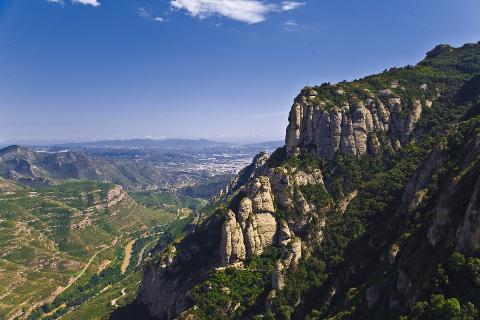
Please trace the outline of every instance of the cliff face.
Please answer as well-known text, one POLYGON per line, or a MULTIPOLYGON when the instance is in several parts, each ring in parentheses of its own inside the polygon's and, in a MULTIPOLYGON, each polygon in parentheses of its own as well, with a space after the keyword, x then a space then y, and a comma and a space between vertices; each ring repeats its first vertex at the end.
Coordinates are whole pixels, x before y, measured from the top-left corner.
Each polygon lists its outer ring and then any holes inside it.
POLYGON ((196 229, 193 233, 186 236, 182 241, 174 243, 166 248, 160 256, 150 260, 145 267, 137 299, 140 304, 146 307, 148 311, 153 317, 163 319, 173 319, 192 306, 188 295, 189 291, 196 285, 207 279, 209 272, 220 265, 220 246, 222 230, 222 222, 218 216, 214 216, 196 229))
POLYGON ((392 70, 356 81, 305 88, 295 100, 290 113, 285 146, 271 155, 261 154, 233 180, 228 189, 218 197, 219 210, 182 240, 170 246, 145 268, 138 300, 155 317, 162 319, 182 318, 187 319, 252 319, 257 315, 265 318, 322 319, 331 317, 337 319, 393 319, 402 313, 416 320, 412 311, 420 300, 428 301, 433 293, 451 295, 455 285, 463 289, 454 299, 480 306, 477 289, 456 280, 459 276, 451 270, 450 280, 438 285, 439 268, 445 268, 453 253, 463 255, 474 265, 480 248, 479 197, 480 145, 479 90, 476 74, 480 74, 480 44, 455 49, 448 46, 439 46, 427 54, 427 59, 416 66, 392 70))
MULTIPOLYGON (((357 96, 349 98, 351 102, 345 101, 340 102, 341 105, 328 106, 327 104, 332 102, 319 96, 318 91, 325 90, 321 88, 305 88, 296 99, 289 116, 289 123, 286 134, 286 147, 289 155, 297 155, 303 150, 307 150, 317 155, 331 159, 338 153, 346 155, 355 155, 378 154, 382 148, 389 148, 397 150, 408 141, 415 128, 424 108, 431 108, 433 102, 425 97, 411 101, 404 101, 391 90, 396 90, 402 91, 394 81, 388 88, 382 89, 375 93, 368 91, 363 92, 369 97, 364 100, 357 96), (383 140, 387 145, 381 145, 380 140, 382 136, 387 138, 383 140)), ((331 87, 326 90, 335 90, 335 94, 341 97, 346 94, 341 85, 331 87)), ((428 85, 423 84, 418 87, 424 91, 428 90, 428 85)))

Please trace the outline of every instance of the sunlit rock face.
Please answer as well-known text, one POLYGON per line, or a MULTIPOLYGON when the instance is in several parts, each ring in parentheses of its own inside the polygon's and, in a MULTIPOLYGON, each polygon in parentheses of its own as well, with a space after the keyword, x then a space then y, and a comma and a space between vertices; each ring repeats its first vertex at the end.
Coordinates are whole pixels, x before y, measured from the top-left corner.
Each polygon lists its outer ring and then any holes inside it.
MULTIPOLYGON (((338 105, 327 105, 318 95, 319 89, 305 88, 295 100, 289 115, 289 124, 286 131, 286 147, 288 155, 294 155, 307 150, 317 155, 332 159, 336 153, 361 156, 367 154, 377 154, 381 148, 387 147, 396 149, 408 141, 410 136, 414 131, 417 124, 425 107, 431 107, 432 101, 418 99, 405 104, 401 99, 392 94, 391 89, 381 90, 376 94, 370 93, 370 98, 346 100, 338 105), (380 142, 380 135, 388 137, 386 146, 382 146, 380 142)), ((336 95, 343 95, 342 91, 337 90, 336 95)))

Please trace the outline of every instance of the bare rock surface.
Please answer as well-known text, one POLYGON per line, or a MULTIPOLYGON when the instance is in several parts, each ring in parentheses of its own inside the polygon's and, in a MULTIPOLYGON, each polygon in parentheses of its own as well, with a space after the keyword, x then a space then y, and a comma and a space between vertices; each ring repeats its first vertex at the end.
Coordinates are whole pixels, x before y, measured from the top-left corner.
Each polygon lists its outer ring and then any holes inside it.
POLYGON ((317 155, 332 159, 337 152, 347 155, 356 155, 361 156, 368 153, 375 154, 381 147, 378 134, 383 133, 389 137, 389 146, 394 147, 407 142, 421 116, 424 107, 431 107, 432 101, 426 101, 416 100, 411 103, 405 103, 399 98, 393 96, 391 89, 379 90, 378 97, 374 96, 365 100, 355 101, 332 107, 326 107, 325 103, 310 99, 315 89, 303 89, 301 94, 296 98, 289 115, 289 124, 286 131, 286 148, 289 155, 296 155, 302 150, 309 150, 317 155), (389 98, 385 104, 385 97, 389 98))

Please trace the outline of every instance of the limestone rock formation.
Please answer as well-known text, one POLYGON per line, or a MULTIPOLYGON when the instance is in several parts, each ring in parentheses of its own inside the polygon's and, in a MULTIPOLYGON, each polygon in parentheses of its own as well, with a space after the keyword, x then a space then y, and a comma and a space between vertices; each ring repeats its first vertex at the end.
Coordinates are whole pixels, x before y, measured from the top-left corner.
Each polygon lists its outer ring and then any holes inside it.
POLYGON ((298 265, 298 263, 302 256, 302 243, 300 238, 295 237, 290 239, 282 244, 283 250, 282 257, 277 261, 276 266, 272 275, 272 286, 274 290, 283 290, 285 283, 284 279, 285 277, 285 273, 298 265))
POLYGON ((277 223, 273 215, 274 211, 273 197, 268 176, 261 176, 252 180, 247 186, 247 196, 240 201, 238 212, 227 211, 222 231, 222 240, 220 245, 221 265, 226 266, 241 262, 254 255, 260 255, 265 247, 273 244, 277 231, 277 223))
POLYGON ((272 193, 269 179, 265 176, 261 176, 254 179, 247 187, 247 197, 251 198, 252 204, 252 209, 254 213, 271 213, 275 212, 272 193))
POLYGON ((318 168, 308 172, 300 170, 289 172, 284 166, 271 169, 267 168, 253 174, 249 181, 241 190, 245 195, 239 202, 236 212, 228 211, 225 216, 225 220, 222 231, 222 240, 220 246, 220 258, 222 266, 228 266, 240 264, 248 258, 262 254, 265 247, 273 245, 280 245, 285 248, 289 248, 288 253, 284 252, 283 263, 285 270, 295 265, 301 255, 301 241, 295 237, 295 232, 301 232, 314 221, 318 231, 314 234, 319 242, 322 238, 322 230, 325 225, 325 220, 318 216, 317 208, 312 204, 308 203, 298 187, 310 185, 324 185, 322 174, 318 168), (276 205, 282 210, 292 210, 296 207, 301 213, 295 221, 276 220, 276 205))
POLYGON ((235 215, 232 211, 228 211, 226 216, 226 220, 223 226, 222 231, 222 240, 220 246, 220 253, 221 261, 222 265, 228 265, 233 263, 237 261, 242 261, 246 258, 246 253, 242 229, 240 225, 236 220, 235 215))
POLYGON ((389 137, 388 143, 390 147, 396 147, 407 142, 409 137, 413 132, 424 107, 431 107, 431 102, 416 100, 411 103, 405 103, 399 98, 394 95, 390 89, 380 91, 377 96, 371 93, 368 99, 353 101, 345 101, 342 105, 327 106, 325 101, 317 100, 317 89, 305 88, 295 100, 289 116, 289 123, 286 133, 286 148, 289 155, 297 154, 302 150, 308 150, 317 155, 332 159, 337 152, 342 154, 363 156, 368 153, 373 154, 377 153, 381 147, 379 137, 382 132, 389 137))
POLYGON ((262 152, 256 155, 252 161, 252 163, 240 171, 232 180, 225 189, 220 191, 220 193, 213 199, 216 201, 220 199, 231 195, 244 185, 252 178, 263 174, 266 161, 268 160, 269 156, 267 152, 262 152))
POLYGON ((106 205, 109 209, 115 205, 120 202, 124 199, 130 196, 128 196, 128 195, 121 186, 117 185, 107 193, 106 200, 106 205))

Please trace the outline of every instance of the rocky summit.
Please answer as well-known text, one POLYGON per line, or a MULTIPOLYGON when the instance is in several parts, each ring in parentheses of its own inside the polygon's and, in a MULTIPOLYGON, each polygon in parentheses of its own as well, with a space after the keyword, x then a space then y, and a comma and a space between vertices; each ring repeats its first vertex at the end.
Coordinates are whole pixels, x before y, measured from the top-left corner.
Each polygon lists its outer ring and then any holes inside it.
POLYGON ((229 187, 216 198, 217 211, 199 222, 189 233, 166 246, 145 265, 140 290, 134 307, 160 319, 478 319, 480 303, 480 190, 480 44, 468 44, 459 48, 443 45, 435 47, 418 65, 392 69, 358 80, 304 88, 295 100, 290 112, 284 147, 270 155, 261 154, 233 180, 229 187))

